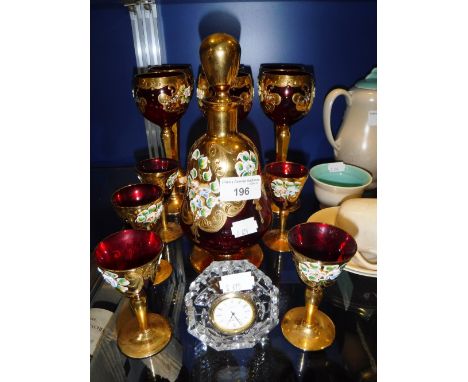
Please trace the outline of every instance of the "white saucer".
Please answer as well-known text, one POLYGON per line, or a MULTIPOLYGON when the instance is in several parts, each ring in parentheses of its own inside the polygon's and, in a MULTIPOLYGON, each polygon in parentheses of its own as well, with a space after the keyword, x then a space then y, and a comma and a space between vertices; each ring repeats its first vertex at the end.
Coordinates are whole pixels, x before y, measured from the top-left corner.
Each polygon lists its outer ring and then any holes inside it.
MULTIPOLYGON (((310 216, 307 222, 314 222, 325 223, 335 225, 336 219, 338 212, 339 207, 328 207, 320 210, 310 216)), ((353 257, 348 263, 344 269, 349 272, 368 277, 377 277, 377 271, 362 267, 353 257)))

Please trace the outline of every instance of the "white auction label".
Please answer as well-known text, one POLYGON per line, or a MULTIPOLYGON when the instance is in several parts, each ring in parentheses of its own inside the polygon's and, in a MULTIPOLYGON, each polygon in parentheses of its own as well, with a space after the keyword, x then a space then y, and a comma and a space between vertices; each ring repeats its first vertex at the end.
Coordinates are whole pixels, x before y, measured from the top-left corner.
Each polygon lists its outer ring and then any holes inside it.
POLYGON ((232 235, 236 238, 255 233, 258 231, 258 225, 256 221, 253 217, 249 217, 251 218, 244 219, 239 221, 233 222, 231 229, 232 235))
POLYGON ((255 175, 253 176, 233 177, 229 177, 221 178, 220 183, 220 197, 219 197, 221 201, 239 201, 257 199, 261 197, 261 175, 255 175))
POLYGON ((368 125, 371 126, 377 126, 377 111, 369 111, 368 114, 368 125))
POLYGON ((229 275, 221 276, 221 279, 219 283, 221 289, 223 293, 228 293, 240 291, 245 290, 251 290, 255 283, 254 277, 252 276, 250 271, 247 272, 239 273, 229 275))
POLYGON ((340 172, 345 170, 345 164, 342 162, 335 162, 333 163, 329 163, 328 166, 328 171, 331 172, 340 172))

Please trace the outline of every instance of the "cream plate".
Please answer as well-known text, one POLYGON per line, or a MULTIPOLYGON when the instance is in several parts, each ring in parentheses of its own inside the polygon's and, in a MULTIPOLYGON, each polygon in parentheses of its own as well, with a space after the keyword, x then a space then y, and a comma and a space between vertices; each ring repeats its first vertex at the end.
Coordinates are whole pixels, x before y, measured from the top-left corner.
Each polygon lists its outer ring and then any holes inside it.
MULTIPOLYGON (((331 207, 329 208, 325 208, 318 211, 309 217, 308 222, 314 222, 325 223, 335 225, 336 218, 338 213, 339 207, 331 207)), ((371 270, 360 265, 357 260, 353 257, 348 263, 344 269, 349 272, 364 276, 371 277, 377 277, 377 270, 371 270)), ((356 252, 356 255, 361 256, 359 252, 356 252)))

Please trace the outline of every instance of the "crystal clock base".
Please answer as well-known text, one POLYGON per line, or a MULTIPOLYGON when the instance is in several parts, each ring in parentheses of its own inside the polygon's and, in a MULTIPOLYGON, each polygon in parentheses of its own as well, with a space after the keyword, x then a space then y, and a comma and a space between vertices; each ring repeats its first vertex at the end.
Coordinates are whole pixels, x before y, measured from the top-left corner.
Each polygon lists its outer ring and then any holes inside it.
POLYGON ((158 353, 163 350, 170 340, 172 335, 170 324, 163 316, 153 313, 147 312, 147 318, 148 328, 145 332, 141 332, 136 318, 129 319, 121 329, 118 334, 118 345, 122 353, 128 357, 137 359, 146 358, 158 353))
POLYGON ((319 310, 315 311, 313 326, 308 327, 303 324, 306 316, 306 311, 305 307, 297 307, 288 311, 285 315, 281 323, 281 328, 284 336, 291 344, 300 349, 306 351, 316 351, 324 349, 331 345, 333 343, 335 336, 335 327, 331 319, 326 314, 319 310))
POLYGON ((279 316, 278 302, 279 290, 266 275, 247 260, 213 261, 190 285, 189 290, 185 296, 185 304, 187 320, 188 332, 203 343, 217 351, 245 349, 254 347, 258 342, 263 341, 268 334, 279 322, 279 316))
POLYGON ((250 247, 246 248, 235 254, 229 255, 216 255, 209 252, 195 245, 194 245, 190 259, 192 266, 196 272, 200 273, 206 268, 214 261, 237 260, 247 260, 258 268, 261 264, 263 260, 264 255, 260 245, 257 244, 250 247))

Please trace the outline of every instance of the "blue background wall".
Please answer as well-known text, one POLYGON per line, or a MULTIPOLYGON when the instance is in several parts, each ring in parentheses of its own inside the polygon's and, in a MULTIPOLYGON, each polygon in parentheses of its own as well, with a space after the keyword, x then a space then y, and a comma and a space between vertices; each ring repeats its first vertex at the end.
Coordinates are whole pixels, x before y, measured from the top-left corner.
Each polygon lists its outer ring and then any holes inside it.
MULTIPOLYGON (((240 130, 252 138, 263 155, 263 164, 274 159, 274 141, 273 124, 263 113, 259 104, 257 82, 258 67, 263 62, 294 62, 313 67, 316 79, 316 97, 310 113, 303 120, 292 126, 288 159, 300 161, 307 165, 332 157, 333 153, 323 131, 322 112, 324 98, 329 91, 336 87, 349 88, 359 79, 365 76, 377 63, 377 1, 297 1, 225 2, 171 1, 165 0, 160 3, 163 21, 168 63, 191 63, 196 76, 199 66, 198 50, 201 40, 206 34, 217 31, 228 32, 239 38, 242 50, 241 63, 251 66, 256 87, 253 107, 247 119, 240 124, 240 130)), ((119 166, 134 165, 136 160, 147 156, 147 145, 143 119, 138 112, 131 96, 131 80, 136 66, 129 13, 119 0, 91 0, 91 166, 119 166)), ((185 167, 186 154, 194 140, 205 132, 205 124, 196 102, 194 98, 181 121, 181 165, 185 167)), ((332 121, 336 132, 338 128, 344 108, 344 100, 339 100, 332 121)))

